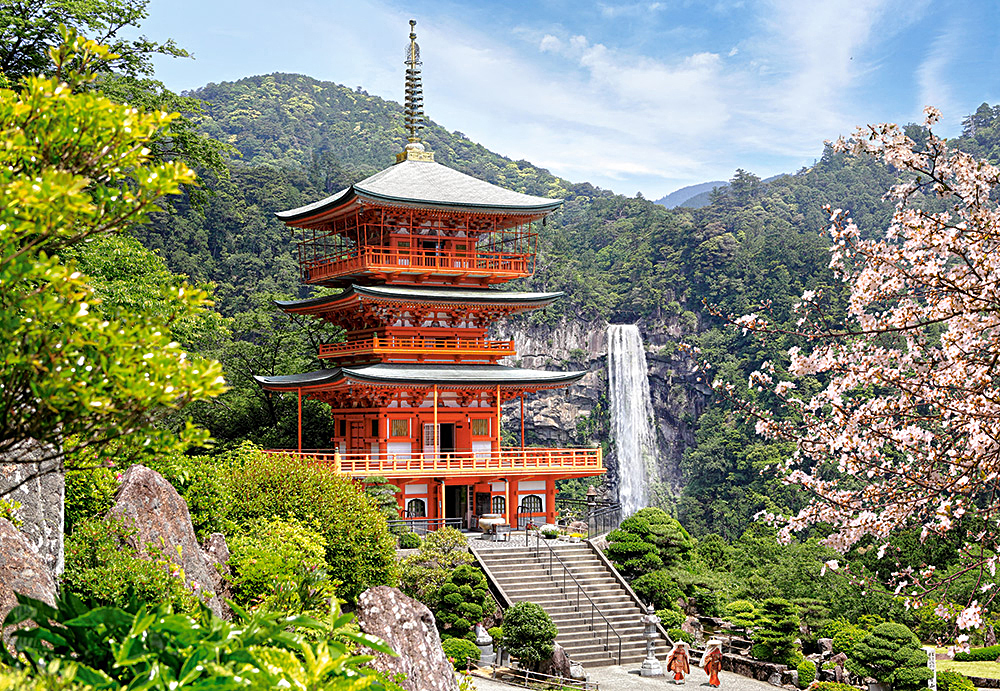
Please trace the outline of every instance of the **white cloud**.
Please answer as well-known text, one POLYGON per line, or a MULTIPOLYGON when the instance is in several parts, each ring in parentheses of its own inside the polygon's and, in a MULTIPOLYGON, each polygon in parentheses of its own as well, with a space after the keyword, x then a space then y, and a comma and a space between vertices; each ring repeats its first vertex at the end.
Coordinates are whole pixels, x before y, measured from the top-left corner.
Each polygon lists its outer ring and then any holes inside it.
MULTIPOLYGON (((915 106, 915 113, 922 113, 923 106, 932 105, 946 113, 956 114, 962 111, 956 102, 950 83, 948 71, 955 57, 956 48, 961 45, 962 29, 958 21, 953 19, 936 37, 932 43, 925 58, 918 67, 916 73, 919 91, 919 101, 915 106)), ((923 120, 922 114, 914 115, 914 121, 919 122, 923 120)))

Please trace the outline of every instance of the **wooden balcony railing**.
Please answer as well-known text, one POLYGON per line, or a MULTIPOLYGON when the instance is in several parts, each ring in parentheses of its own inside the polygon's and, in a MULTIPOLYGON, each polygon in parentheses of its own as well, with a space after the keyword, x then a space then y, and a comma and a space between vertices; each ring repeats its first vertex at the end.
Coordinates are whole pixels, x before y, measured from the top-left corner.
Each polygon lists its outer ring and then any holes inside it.
POLYGON ((389 336, 371 338, 341 343, 320 345, 319 358, 341 358, 355 356, 376 356, 384 360, 390 357, 421 360, 476 358, 494 360, 515 354, 514 340, 496 341, 479 338, 448 338, 389 336))
POLYGON ((307 245, 300 245, 300 264, 305 282, 318 282, 361 273, 382 273, 424 276, 429 274, 453 277, 495 278, 501 280, 527 276, 531 274, 531 255, 514 253, 387 248, 346 249, 339 252, 325 252, 320 256, 310 256, 312 248, 307 245))
POLYGON ((602 448, 573 449, 555 448, 504 448, 499 451, 420 453, 378 455, 368 454, 343 454, 329 450, 306 450, 299 452, 288 450, 268 450, 266 454, 283 454, 327 466, 333 471, 356 477, 376 475, 388 477, 425 477, 489 475, 523 472, 542 475, 551 474, 582 477, 602 474, 604 470, 602 459, 602 448))

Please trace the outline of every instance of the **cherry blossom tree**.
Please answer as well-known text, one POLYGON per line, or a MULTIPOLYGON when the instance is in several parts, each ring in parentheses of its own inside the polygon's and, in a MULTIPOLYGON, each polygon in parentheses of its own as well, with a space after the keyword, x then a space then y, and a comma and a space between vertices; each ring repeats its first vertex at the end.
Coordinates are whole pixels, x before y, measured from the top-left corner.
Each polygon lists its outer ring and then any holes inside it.
MULTIPOLYGON (((780 412, 734 395, 734 400, 756 420, 756 432, 770 439, 794 441, 795 452, 779 469, 786 483, 797 485, 813 495, 806 507, 793 516, 766 516, 780 526, 779 536, 787 542, 796 531, 821 523, 833 526, 825 543, 844 553, 864 539, 876 541, 881 559, 893 531, 918 526, 923 535, 961 536, 960 564, 940 574, 931 566, 901 564, 893 575, 897 593, 911 606, 932 606, 958 629, 979 628, 995 599, 1000 519, 1000 215, 996 198, 1000 169, 950 147, 932 132, 920 147, 893 123, 859 128, 849 140, 839 139, 834 148, 880 159, 900 173, 902 181, 886 194, 896 207, 884 237, 866 238, 843 210, 830 208, 831 266, 850 292, 846 315, 831 315, 819 293, 806 290, 797 309, 800 319, 793 333, 807 345, 788 349, 787 381, 770 362, 751 375, 750 387, 775 395, 783 404, 780 412), (956 582, 967 585, 960 601, 956 601, 956 582), (807 393, 801 379, 813 381, 807 393)), ((777 333, 764 311, 734 320, 744 330, 777 333)), ((941 118, 937 109, 925 109, 928 129, 941 118)), ((716 381, 716 387, 733 392, 732 384, 716 381)))

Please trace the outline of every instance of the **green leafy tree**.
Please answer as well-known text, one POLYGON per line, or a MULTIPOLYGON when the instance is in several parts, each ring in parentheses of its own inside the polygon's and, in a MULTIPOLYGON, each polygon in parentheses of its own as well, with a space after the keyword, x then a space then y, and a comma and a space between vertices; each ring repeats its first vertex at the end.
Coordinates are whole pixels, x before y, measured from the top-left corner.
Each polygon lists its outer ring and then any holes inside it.
POLYGON ((107 49, 68 32, 64 44, 52 51, 56 77, 26 77, 18 90, 0 89, 0 136, 7 145, 0 150, 0 280, 0 337, 3 361, 0 404, 5 413, 0 420, 0 452, 35 439, 57 456, 68 444, 77 448, 103 445, 113 440, 133 440, 137 448, 168 447, 205 440, 205 433, 188 428, 176 435, 154 425, 153 412, 179 409, 190 402, 220 394, 224 385, 219 364, 190 355, 172 338, 169 323, 194 317, 207 303, 205 291, 183 286, 172 286, 166 305, 129 311, 97 308, 94 289, 73 263, 61 260, 59 253, 87 239, 121 232, 145 219, 163 198, 195 178, 183 162, 151 161, 149 143, 169 126, 174 116, 119 105, 98 94, 80 90, 94 65, 107 57, 107 49))
POLYGON ((877 626, 860 641, 853 646, 848 663, 848 667, 852 673, 873 677, 880 683, 890 684, 900 691, 915 691, 926 686, 926 682, 933 675, 927 667, 927 654, 916 637, 905 625, 892 622, 887 622, 877 626))
POLYGON ((531 602, 523 601, 517 603, 505 611, 503 626, 503 645, 513 657, 530 668, 535 668, 538 664, 551 656, 554 648, 553 643, 559 631, 547 613, 538 605, 531 602))
POLYGON ((459 567, 474 563, 474 557, 469 553, 466 538, 461 532, 453 528, 444 528, 428 534, 422 542, 417 553, 402 559, 400 577, 402 590, 408 595, 425 603, 432 602, 433 595, 442 587, 450 574, 459 567))
POLYGON ((750 631, 759 624, 759 615, 758 610, 755 604, 748 600, 734 600, 726 605, 724 609, 726 618, 731 622, 736 629, 746 635, 750 635, 750 631))
POLYGON ((789 601, 779 598, 769 598, 762 603, 759 611, 758 624, 754 637, 753 655, 761 659, 783 663, 791 662, 796 650, 795 641, 799 634, 799 619, 797 608, 789 601))

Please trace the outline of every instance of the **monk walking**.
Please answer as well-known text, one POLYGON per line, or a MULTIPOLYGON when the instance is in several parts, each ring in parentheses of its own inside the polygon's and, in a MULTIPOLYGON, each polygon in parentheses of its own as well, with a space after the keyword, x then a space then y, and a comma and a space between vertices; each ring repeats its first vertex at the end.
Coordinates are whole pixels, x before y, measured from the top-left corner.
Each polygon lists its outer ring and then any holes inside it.
POLYGON ((710 639, 706 644, 706 649, 701 660, 700 665, 709 677, 708 684, 714 687, 720 687, 719 673, 722 669, 722 641, 718 639, 710 639))
POLYGON ((674 672, 674 682, 677 684, 683 684, 685 675, 690 673, 689 661, 690 657, 688 645, 685 641, 677 641, 667 659, 667 668, 668 672, 674 672))

